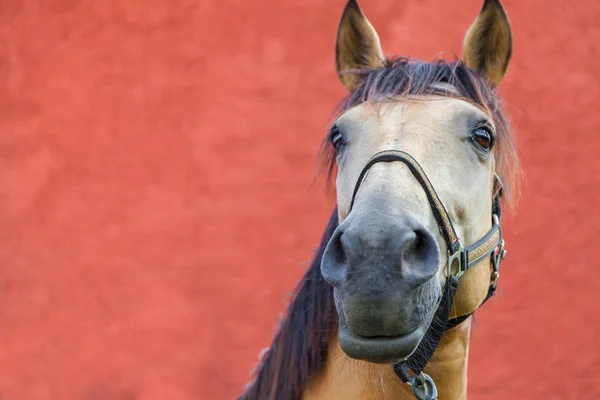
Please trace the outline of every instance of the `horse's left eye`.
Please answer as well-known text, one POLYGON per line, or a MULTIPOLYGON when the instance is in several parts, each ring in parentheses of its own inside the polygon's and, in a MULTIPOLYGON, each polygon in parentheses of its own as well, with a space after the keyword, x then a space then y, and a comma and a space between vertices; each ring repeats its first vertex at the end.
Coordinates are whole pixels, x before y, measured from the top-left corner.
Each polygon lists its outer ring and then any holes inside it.
POLYGON ((493 145, 494 139, 492 134, 490 128, 486 127, 478 127, 473 131, 472 136, 472 140, 481 146, 484 150, 489 151, 493 145))

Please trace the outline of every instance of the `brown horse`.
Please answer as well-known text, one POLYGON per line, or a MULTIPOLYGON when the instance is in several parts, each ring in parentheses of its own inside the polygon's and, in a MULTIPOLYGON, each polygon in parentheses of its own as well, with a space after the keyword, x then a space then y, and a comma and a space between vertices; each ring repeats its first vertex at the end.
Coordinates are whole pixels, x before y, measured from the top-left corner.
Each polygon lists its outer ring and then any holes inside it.
POLYGON ((427 62, 405 58, 385 59, 377 34, 354 0, 348 1, 337 34, 336 65, 342 83, 350 93, 341 106, 324 144, 324 153, 330 173, 336 171, 337 207, 326 229, 314 261, 301 282, 274 339, 241 399, 279 400, 310 399, 436 399, 464 399, 467 394, 467 365, 472 314, 496 289, 499 262, 504 255, 499 223, 500 202, 511 198, 518 173, 518 158, 496 89, 505 74, 511 55, 511 36, 508 18, 498 0, 485 0, 483 8, 466 35, 462 60, 427 62))

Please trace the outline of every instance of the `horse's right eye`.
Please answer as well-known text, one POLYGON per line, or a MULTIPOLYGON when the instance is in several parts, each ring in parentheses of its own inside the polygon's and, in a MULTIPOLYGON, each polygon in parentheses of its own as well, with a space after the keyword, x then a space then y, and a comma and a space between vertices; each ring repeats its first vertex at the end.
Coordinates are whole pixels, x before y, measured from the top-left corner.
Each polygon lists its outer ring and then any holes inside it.
POLYGON ((333 147, 337 150, 343 145, 344 141, 344 137, 342 133, 339 128, 335 127, 333 127, 330 132, 329 135, 329 140, 333 147))

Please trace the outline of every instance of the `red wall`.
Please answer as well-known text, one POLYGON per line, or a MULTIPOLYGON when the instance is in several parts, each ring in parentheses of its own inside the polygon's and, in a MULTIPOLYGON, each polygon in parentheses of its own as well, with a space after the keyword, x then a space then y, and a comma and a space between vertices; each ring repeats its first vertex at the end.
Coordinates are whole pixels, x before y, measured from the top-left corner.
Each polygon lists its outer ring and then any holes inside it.
MULTIPOLYGON (((73 0, 4 0, 0 6, 0 395, 5 400, 81 399, 230 399, 240 392, 261 349, 269 344, 275 321, 316 246, 332 203, 315 177, 315 157, 331 111, 344 94, 333 69, 334 37, 344 1, 134 0, 77 1, 73 0)), ((471 355, 470 392, 474 399, 563 399, 600 398, 600 280, 599 276, 600 128, 600 3, 594 0, 504 1, 514 28, 514 58, 501 90, 510 105, 527 179, 517 215, 505 222, 510 255, 503 267, 500 294, 478 314, 471 355)), ((389 52, 431 58, 444 49, 460 53, 463 34, 480 8, 480 0, 371 0, 362 4, 389 52)))

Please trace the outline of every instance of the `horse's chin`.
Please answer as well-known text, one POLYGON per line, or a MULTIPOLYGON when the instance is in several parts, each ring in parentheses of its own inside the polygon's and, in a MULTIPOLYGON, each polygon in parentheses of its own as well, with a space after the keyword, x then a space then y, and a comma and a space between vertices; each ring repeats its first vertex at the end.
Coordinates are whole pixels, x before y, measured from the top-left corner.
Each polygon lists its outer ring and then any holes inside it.
POLYGON ((423 338, 428 327, 428 324, 421 324, 403 335, 395 336, 388 336, 366 337, 355 334, 350 330, 342 320, 340 319, 338 337, 340 345, 345 354, 351 358, 362 360, 374 363, 385 364, 396 363, 406 359, 412 355, 423 338))

